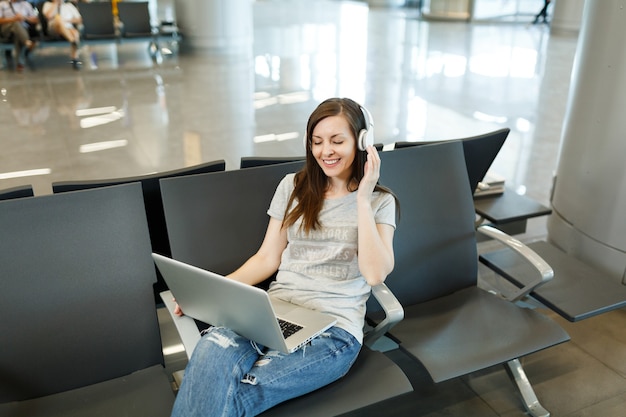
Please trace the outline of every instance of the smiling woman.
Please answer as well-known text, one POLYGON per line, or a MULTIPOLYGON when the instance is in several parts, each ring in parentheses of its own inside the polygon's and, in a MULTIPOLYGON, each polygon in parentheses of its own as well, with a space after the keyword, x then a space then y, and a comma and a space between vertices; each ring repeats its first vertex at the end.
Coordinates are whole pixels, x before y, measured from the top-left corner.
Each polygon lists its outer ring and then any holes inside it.
POLYGON ((228 277, 255 286, 276 272, 276 280, 270 284, 268 292, 272 297, 327 314, 336 320, 336 324, 297 353, 285 354, 263 348, 226 328, 212 328, 196 346, 190 360, 174 407, 173 416, 211 415, 255 415, 288 399, 302 395, 329 384, 346 374, 356 359, 362 345, 365 309, 373 285, 381 284, 394 267, 393 242, 396 208, 394 196, 378 185, 380 170, 380 159, 373 145, 360 151, 356 138, 366 135, 371 122, 357 103, 349 99, 328 99, 320 104, 309 118, 305 143, 307 153, 305 166, 298 172, 286 175, 278 185, 267 213, 270 217, 264 239, 258 251, 228 277), (223 375, 231 375, 230 380, 224 380, 223 375))

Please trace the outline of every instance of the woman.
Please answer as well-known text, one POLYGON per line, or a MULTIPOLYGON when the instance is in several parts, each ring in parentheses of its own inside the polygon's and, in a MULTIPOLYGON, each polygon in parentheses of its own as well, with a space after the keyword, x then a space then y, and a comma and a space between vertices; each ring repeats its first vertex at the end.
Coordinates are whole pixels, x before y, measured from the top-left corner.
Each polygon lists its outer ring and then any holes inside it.
POLYGON ((82 24, 82 17, 76 7, 71 3, 65 3, 64 0, 52 0, 45 3, 43 7, 42 12, 48 23, 48 34, 63 38, 70 42, 71 46, 70 56, 72 65, 74 69, 80 69, 80 63, 78 60, 78 51, 80 40, 80 35, 77 26, 82 24))
POLYGON ((276 280, 270 286, 269 293, 284 300, 333 315, 337 320, 337 324, 301 350, 291 354, 267 351, 228 329, 212 327, 196 347, 185 372, 185 376, 174 406, 173 416, 253 416, 283 401, 308 393, 342 377, 355 361, 362 343, 365 306, 371 287, 383 282, 394 266, 392 242, 395 228, 396 200, 390 192, 379 185, 380 159, 375 148, 369 145, 363 152, 358 149, 357 140, 361 131, 370 127, 364 110, 352 100, 334 98, 322 102, 309 118, 305 139, 306 163, 301 172, 287 175, 279 184, 268 211, 270 218, 265 237, 258 252, 228 277, 252 285, 260 283, 278 270, 276 280))

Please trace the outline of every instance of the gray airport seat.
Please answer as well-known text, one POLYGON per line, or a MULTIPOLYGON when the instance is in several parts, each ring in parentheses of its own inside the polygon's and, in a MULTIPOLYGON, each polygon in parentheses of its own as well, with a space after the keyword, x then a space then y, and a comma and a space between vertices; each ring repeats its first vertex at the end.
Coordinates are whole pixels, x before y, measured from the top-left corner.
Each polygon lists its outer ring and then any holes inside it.
POLYGON ((167 25, 153 25, 149 7, 149 2, 145 1, 123 1, 117 3, 118 13, 118 17, 121 23, 120 39, 122 42, 127 41, 147 40, 150 42, 148 47, 150 52, 153 57, 157 57, 161 53, 160 40, 178 41, 179 37, 178 30, 174 22, 171 22, 167 25))
POLYGON ((152 286, 156 280, 140 184, 129 184, 83 191, 4 201, 0 202, 0 228, 4 237, 0 241, 0 304, 2 344, 0 359, 0 416, 56 417, 110 415, 140 417, 169 416, 174 398, 169 377, 164 371, 162 350, 152 286))
MULTIPOLYGON (((178 32, 164 30, 167 26, 158 26, 153 24, 148 1, 124 1, 117 4, 119 18, 122 23, 121 37, 125 39, 154 37, 156 42, 160 37, 169 38, 176 37, 178 32)), ((168 22, 170 27, 176 24, 173 22, 168 22)))
MULTIPOLYGON (((478 261, 473 199, 469 187, 462 142, 452 142, 399 149, 381 154, 381 183, 391 188, 400 200, 401 214, 394 239, 396 264, 386 283, 404 307, 406 317, 390 331, 390 335, 400 344, 400 349, 425 367, 435 382, 440 382, 504 363, 514 375, 528 411, 533 415, 548 415, 539 403, 521 366, 519 358, 569 340, 567 333, 553 321, 544 315, 488 292, 477 286, 478 261)), ((518 245, 521 253, 532 257, 532 262, 543 267, 532 284, 536 286, 551 278, 551 269, 518 242, 491 227, 480 227, 478 231, 483 231, 494 238, 518 245)), ((532 286, 516 294, 531 291, 532 286)))
MULTIPOLYGON (((463 150, 470 186, 472 193, 476 190, 479 183, 485 176, 504 143, 510 132, 510 128, 503 128, 494 131, 479 135, 460 139, 453 139, 462 142, 463 146, 463 150)), ((448 139, 443 141, 422 141, 414 142, 402 141, 394 143, 394 149, 400 149, 417 146, 448 142, 448 139)))
MULTIPOLYGON (((525 196, 519 195, 512 190, 483 190, 479 184, 484 178, 511 131, 507 127, 483 134, 454 140, 459 141, 463 144, 463 150, 470 187, 474 196, 474 210, 480 216, 476 221, 477 225, 487 221, 501 230, 509 234, 517 234, 525 232, 528 219, 549 214, 552 210, 525 196)), ((396 142, 393 149, 400 149, 417 146, 448 142, 453 140, 443 140, 445 141, 396 142)))
POLYGON ((112 4, 109 0, 108 2, 93 2, 88 3, 82 2, 77 3, 77 7, 82 17, 83 25, 83 30, 81 36, 82 39, 90 41, 97 40, 115 40, 117 37, 113 13, 112 4))
POLYGON ((0 190, 0 200, 8 200, 18 198, 30 197, 34 196, 32 185, 21 185, 23 186, 12 187, 12 188, 0 190))
MULTIPOLYGON (((298 171, 304 162, 298 161, 244 169, 161 180, 162 195, 173 258, 223 274, 232 272, 257 251, 262 242, 269 219, 266 213, 278 183, 288 173, 298 171)), ((362 407, 411 391, 412 387, 401 369, 382 353, 363 346, 362 352, 352 370, 342 379, 313 393, 287 402, 265 412, 262 416, 327 416, 336 415, 362 407)), ((402 317, 402 309, 385 287, 381 286, 374 290, 375 297, 381 300, 389 315, 388 320, 375 335, 379 336, 402 317)), ((193 320, 187 317, 173 317, 189 356, 200 336, 193 320)), ((163 297, 169 311, 173 309, 172 294, 164 293, 163 297)), ((371 338, 367 338, 367 343, 375 343, 371 338)))
POLYGON ((149 9, 148 1, 144 2, 120 2, 117 4, 118 12, 118 16, 122 24, 121 36, 124 38, 145 38, 153 36, 158 29, 153 30, 149 9))
MULTIPOLYGON (((173 170, 132 177, 93 180, 53 182, 52 186, 53 193, 58 193, 96 188, 114 185, 136 182, 141 183, 142 190, 151 244, 153 252, 167 256, 171 255, 160 191, 159 180, 163 178, 168 178, 210 172, 225 171, 225 160, 216 160, 201 164, 173 170)), ((160 300, 158 294, 168 288, 157 270, 157 282, 155 286, 155 299, 160 300)))

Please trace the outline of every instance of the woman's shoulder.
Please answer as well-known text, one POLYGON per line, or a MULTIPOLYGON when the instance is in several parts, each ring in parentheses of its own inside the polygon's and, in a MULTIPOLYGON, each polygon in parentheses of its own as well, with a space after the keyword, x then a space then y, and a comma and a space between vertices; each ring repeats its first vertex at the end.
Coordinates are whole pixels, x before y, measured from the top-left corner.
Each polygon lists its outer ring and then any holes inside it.
POLYGON ((385 202, 392 201, 396 202, 395 201, 393 194, 385 190, 375 190, 372 194, 372 200, 377 201, 385 202))
POLYGON ((376 190, 372 195, 372 206, 377 210, 391 210, 395 212, 397 210, 396 205, 396 200, 394 195, 384 190, 376 190))
POLYGON ((296 173, 287 173, 283 178, 279 184, 279 187, 292 188, 294 188, 295 183, 295 179, 296 173))
POLYGON ((295 173, 289 173, 284 176, 278 184, 276 188, 276 192, 280 194, 289 194, 293 191, 295 184, 295 173))

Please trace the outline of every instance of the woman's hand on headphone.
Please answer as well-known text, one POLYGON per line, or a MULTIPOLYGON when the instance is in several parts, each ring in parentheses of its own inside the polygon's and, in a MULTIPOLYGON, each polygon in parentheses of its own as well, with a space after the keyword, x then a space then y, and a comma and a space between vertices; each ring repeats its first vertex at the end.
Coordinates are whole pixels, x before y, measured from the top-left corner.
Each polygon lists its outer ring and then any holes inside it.
POLYGON ((364 166, 364 174, 359 185, 359 189, 358 190, 359 196, 370 198, 379 179, 380 175, 380 163, 381 165, 380 157, 376 148, 372 144, 366 148, 367 156, 367 160, 364 166))

